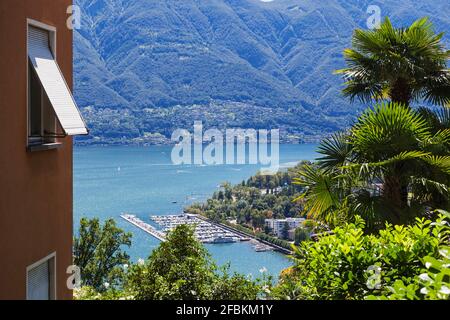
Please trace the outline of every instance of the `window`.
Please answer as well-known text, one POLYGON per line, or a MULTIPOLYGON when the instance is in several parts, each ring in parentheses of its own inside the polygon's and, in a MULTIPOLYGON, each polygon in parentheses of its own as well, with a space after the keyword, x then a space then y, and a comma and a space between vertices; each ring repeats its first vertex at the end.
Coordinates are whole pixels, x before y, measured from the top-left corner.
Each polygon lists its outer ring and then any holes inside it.
POLYGON ((29 146, 35 145, 52 143, 56 143, 56 138, 64 136, 59 126, 58 121, 48 98, 34 70, 30 64, 29 69, 29 114, 29 146))
POLYGON ((29 59, 28 94, 28 136, 29 146, 56 143, 56 138, 65 136, 84 135, 88 134, 88 131, 71 93, 55 59, 54 50, 56 41, 55 35, 55 31, 50 31, 35 25, 39 23, 35 23, 28 26, 28 55, 29 59))
POLYGON ((54 254, 27 268, 27 300, 53 300, 56 298, 55 291, 55 256, 54 254))

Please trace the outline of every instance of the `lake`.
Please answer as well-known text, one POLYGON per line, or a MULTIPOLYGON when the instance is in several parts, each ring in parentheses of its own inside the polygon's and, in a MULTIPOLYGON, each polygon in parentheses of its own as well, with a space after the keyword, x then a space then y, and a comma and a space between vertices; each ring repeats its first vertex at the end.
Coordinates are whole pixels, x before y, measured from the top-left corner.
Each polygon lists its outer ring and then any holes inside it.
MULTIPOLYGON (((74 221, 76 230, 82 217, 106 219, 114 218, 120 228, 133 233, 132 245, 128 252, 134 261, 140 258, 147 258, 153 249, 159 245, 159 241, 120 218, 123 212, 135 214, 142 220, 149 222, 149 216, 156 215, 179 214, 186 205, 207 199, 214 193, 223 182, 239 183, 258 172, 261 166, 255 165, 173 165, 171 161, 172 146, 133 147, 129 146, 97 147, 87 147, 75 146, 74 151, 74 221)), ((262 268, 266 268, 268 272, 276 276, 281 271, 291 265, 291 261, 282 254, 275 252, 256 252, 249 243, 234 243, 230 244, 217 244, 205 245, 219 265, 230 263, 232 271, 257 276, 262 268)), ((299 160, 311 160, 317 157, 315 151, 318 145, 307 144, 303 145, 280 145, 280 167, 294 166, 299 160)))

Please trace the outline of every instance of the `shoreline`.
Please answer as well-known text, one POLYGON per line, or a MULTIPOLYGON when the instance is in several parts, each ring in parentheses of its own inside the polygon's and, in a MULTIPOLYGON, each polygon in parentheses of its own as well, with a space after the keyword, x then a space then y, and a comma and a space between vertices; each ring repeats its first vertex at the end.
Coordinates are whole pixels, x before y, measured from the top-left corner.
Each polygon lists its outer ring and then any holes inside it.
POLYGON ((205 220, 206 221, 212 224, 217 225, 223 228, 239 234, 245 237, 249 237, 263 244, 271 247, 277 252, 281 253, 286 256, 292 255, 293 251, 287 249, 267 241, 260 239, 255 235, 249 234, 237 229, 232 227, 232 226, 226 224, 215 222, 201 215, 197 215, 199 219, 205 220))
MULTIPOLYGON (((124 143, 105 143, 101 142, 97 143, 85 143, 74 140, 74 147, 131 147, 158 147, 169 146, 173 147, 177 144, 175 142, 167 143, 128 143, 130 142, 124 143)), ((294 142, 284 141, 280 141, 279 145, 315 145, 319 144, 321 140, 313 141, 294 142)), ((204 145, 208 145, 208 141, 201 144, 204 145)))

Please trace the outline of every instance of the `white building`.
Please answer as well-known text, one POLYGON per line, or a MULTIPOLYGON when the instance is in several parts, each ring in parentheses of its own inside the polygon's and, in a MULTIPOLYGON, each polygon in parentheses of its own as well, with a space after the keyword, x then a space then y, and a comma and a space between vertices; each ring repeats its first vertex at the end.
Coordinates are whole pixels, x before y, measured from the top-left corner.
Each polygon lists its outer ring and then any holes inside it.
POLYGON ((281 238, 283 234, 283 231, 287 222, 288 226, 288 231, 291 230, 298 228, 305 220, 304 218, 287 218, 285 219, 266 219, 265 222, 265 226, 269 228, 277 237, 281 238))

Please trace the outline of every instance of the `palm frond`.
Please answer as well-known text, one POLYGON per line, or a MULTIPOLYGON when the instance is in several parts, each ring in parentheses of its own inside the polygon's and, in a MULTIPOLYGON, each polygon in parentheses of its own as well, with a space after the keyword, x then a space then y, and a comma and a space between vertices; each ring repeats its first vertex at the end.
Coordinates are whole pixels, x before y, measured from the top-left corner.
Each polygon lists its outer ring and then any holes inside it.
POLYGON ((428 159, 431 154, 427 152, 417 150, 415 151, 408 151, 402 152, 388 159, 381 161, 377 162, 365 163, 357 163, 348 165, 343 168, 348 169, 356 169, 363 173, 368 171, 369 172, 376 168, 383 168, 394 165, 394 164, 410 160, 421 159, 428 159))
POLYGON ((351 142, 357 152, 365 155, 369 163, 381 158, 388 159, 398 154, 400 150, 411 150, 418 149, 418 141, 424 140, 430 138, 429 127, 425 119, 411 109, 396 103, 383 103, 365 111, 353 128, 351 138, 351 142))
POLYGON ((336 179, 330 174, 326 173, 322 170, 309 165, 305 165, 299 173, 299 178, 294 179, 294 184, 300 185, 306 187, 306 192, 299 198, 295 201, 302 199, 305 200, 305 208, 309 216, 314 217, 324 217, 326 212, 339 204, 339 197, 336 191, 336 179))
POLYGON ((444 173, 448 175, 450 175, 450 156, 443 156, 429 155, 425 157, 424 156, 423 160, 434 167, 438 169, 444 173))
MULTIPOLYGON (((355 30, 352 40, 352 49, 344 49, 344 56, 348 67, 340 70, 335 73, 342 75, 345 81, 344 95, 348 97, 353 101, 357 98, 364 103, 372 99, 381 100, 386 88, 394 89, 401 83, 400 90, 407 90, 401 93, 402 98, 412 100, 424 100, 439 105, 450 104, 450 77, 447 68, 447 63, 450 57, 450 52, 445 49, 442 41, 443 33, 435 33, 432 23, 426 18, 419 19, 407 28, 395 28, 387 17, 377 30, 355 30)), ((391 93, 391 99, 398 97, 395 90, 391 93)))
POLYGON ((332 136, 322 141, 318 149, 318 153, 322 154, 324 156, 318 159, 317 159, 320 167, 326 170, 331 170, 340 167, 344 166, 350 159, 351 155, 351 146, 349 142, 349 137, 347 133, 341 132, 332 135, 332 136))
POLYGON ((434 193, 438 193, 448 199, 450 195, 450 188, 447 184, 422 177, 412 177, 411 182, 411 187, 412 193, 414 197, 422 201, 430 201, 434 193))

